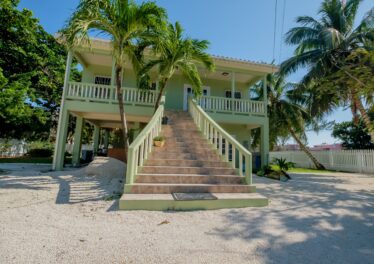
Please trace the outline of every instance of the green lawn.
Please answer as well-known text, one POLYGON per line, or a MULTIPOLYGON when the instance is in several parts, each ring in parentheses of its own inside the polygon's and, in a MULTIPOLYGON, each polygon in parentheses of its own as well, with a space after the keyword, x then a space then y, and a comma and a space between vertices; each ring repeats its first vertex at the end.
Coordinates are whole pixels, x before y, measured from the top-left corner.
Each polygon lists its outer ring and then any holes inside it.
MULTIPOLYGON (((292 168, 287 172, 293 173, 291 172, 300 173, 323 173, 330 172, 334 172, 336 171, 326 170, 309 169, 303 168, 292 168)), ((279 170, 279 167, 276 165, 271 165, 272 169, 277 170, 279 170)))

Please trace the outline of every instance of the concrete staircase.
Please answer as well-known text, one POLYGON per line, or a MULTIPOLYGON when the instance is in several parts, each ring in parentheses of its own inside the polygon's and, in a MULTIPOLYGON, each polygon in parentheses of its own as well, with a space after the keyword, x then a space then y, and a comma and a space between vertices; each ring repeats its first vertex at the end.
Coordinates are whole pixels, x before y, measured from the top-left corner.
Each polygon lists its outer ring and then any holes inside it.
POLYGON ((120 201, 120 208, 125 209, 154 209, 158 210, 175 209, 185 210, 190 209, 209 209, 230 207, 261 206, 267 205, 267 199, 255 193, 255 186, 245 184, 243 177, 239 176, 235 170, 229 167, 229 163, 222 161, 215 149, 201 135, 188 112, 167 111, 165 115, 169 118, 168 124, 163 126, 162 134, 166 139, 165 146, 160 148, 155 147, 144 166, 140 168, 135 181, 131 188, 130 193, 124 194, 120 201), (171 193, 211 193, 216 196, 217 200, 174 201, 171 193))

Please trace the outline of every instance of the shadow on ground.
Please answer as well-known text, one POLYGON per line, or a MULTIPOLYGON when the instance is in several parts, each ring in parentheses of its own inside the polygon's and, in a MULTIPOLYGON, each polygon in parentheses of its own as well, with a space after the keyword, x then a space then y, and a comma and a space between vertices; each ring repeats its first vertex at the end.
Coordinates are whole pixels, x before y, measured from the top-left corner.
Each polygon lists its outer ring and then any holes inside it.
POLYGON ((210 236, 217 236, 229 241, 239 239, 252 242, 257 240, 259 245, 255 252, 262 256, 266 256, 269 263, 374 263, 374 199, 373 186, 361 185, 357 188, 351 186, 353 182, 369 176, 362 176, 356 180, 354 175, 350 177, 339 177, 310 174, 306 175, 293 175, 293 180, 286 183, 282 183, 268 179, 255 176, 255 181, 259 188, 259 192, 271 198, 271 204, 268 208, 256 209, 252 212, 247 210, 230 210, 224 215, 226 224, 209 232, 210 236))

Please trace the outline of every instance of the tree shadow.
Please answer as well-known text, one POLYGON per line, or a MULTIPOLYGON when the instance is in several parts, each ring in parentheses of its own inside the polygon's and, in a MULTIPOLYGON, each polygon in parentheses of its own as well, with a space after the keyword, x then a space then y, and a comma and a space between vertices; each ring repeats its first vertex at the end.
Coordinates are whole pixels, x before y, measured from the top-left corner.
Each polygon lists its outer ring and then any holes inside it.
POLYGON ((370 187, 364 185, 354 189, 350 189, 351 178, 342 178, 319 175, 293 175, 293 180, 286 183, 277 182, 264 178, 259 179, 255 177, 254 181, 258 183, 258 191, 271 199, 271 204, 266 208, 252 208, 248 210, 233 209, 224 214, 224 223, 222 227, 213 229, 208 235, 220 237, 228 241, 239 239, 247 242, 249 247, 255 245, 255 254, 263 257, 266 263, 374 263, 374 195, 370 187))
POLYGON ((119 193, 123 190, 124 179, 119 177, 105 176, 87 176, 83 168, 80 169, 70 169, 58 172, 52 172, 44 173, 40 171, 22 171, 24 170, 9 171, 4 175, 0 175, 0 188, 5 189, 20 189, 52 191, 58 186, 57 194, 55 200, 56 204, 69 204, 103 200, 119 193))

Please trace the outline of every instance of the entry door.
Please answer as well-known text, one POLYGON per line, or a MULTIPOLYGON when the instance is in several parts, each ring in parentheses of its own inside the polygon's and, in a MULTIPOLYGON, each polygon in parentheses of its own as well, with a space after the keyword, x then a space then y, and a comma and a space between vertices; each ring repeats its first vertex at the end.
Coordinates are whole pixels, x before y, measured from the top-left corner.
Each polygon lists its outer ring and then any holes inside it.
MULTIPOLYGON (((192 86, 188 84, 185 84, 184 87, 184 93, 183 106, 183 110, 186 111, 187 111, 188 107, 188 97, 193 95, 194 94, 192 86)), ((202 95, 205 96, 210 96, 210 87, 204 86, 202 89, 202 95)))

